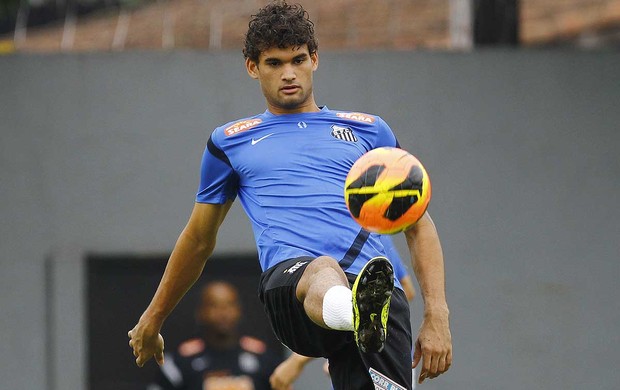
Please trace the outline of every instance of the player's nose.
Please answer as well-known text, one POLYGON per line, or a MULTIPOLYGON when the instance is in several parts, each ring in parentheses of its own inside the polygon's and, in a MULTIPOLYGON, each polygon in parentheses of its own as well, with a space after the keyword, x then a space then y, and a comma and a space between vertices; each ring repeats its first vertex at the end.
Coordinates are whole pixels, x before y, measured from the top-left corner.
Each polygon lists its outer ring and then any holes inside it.
POLYGON ((283 67, 282 80, 289 81, 294 80, 296 77, 296 75, 292 66, 288 65, 287 65, 283 67))

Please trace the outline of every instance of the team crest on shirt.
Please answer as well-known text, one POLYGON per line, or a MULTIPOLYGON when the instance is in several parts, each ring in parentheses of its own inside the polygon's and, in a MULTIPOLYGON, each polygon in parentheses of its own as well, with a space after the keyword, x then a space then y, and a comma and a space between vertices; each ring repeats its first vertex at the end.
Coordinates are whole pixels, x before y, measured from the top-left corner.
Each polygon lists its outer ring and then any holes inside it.
POLYGON ((353 131, 352 128, 335 125, 331 126, 332 130, 331 135, 336 138, 342 140, 350 142, 357 142, 358 140, 353 131))
POLYGON ((257 373, 260 368, 260 364, 257 357, 255 355, 245 352, 239 355, 238 359, 238 363, 241 370, 246 373, 257 373))

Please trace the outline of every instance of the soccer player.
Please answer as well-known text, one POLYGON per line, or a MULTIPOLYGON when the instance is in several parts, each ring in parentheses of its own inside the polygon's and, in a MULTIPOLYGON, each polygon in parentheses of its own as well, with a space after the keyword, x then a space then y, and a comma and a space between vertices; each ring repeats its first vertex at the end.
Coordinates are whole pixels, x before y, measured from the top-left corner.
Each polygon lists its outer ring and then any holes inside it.
MULTIPOLYGON (((214 250, 217 232, 237 195, 252 223, 262 271, 259 286, 259 295, 276 336, 293 351, 302 355, 329 358, 331 380, 334 388, 362 390, 376 388, 411 389, 411 351, 412 339, 407 300, 387 258, 379 235, 361 229, 349 215, 343 197, 343 183, 350 167, 365 152, 381 146, 399 146, 388 124, 376 115, 338 111, 316 105, 313 92, 313 73, 318 69, 319 59, 313 26, 302 7, 277 0, 261 9, 250 21, 243 51, 248 74, 259 82, 268 107, 264 113, 228 123, 215 129, 209 139, 203 156, 200 183, 193 211, 175 246, 154 297, 134 328, 128 334, 137 365, 141 366, 152 357, 163 364, 163 339, 159 332, 166 317, 202 272, 206 260, 214 250)), ((443 255, 435 226, 427 213, 405 233, 414 269, 425 305, 424 315, 415 345, 414 366, 422 361, 419 381, 436 377, 448 369, 452 361, 452 349, 445 289, 443 255)))
POLYGON ((281 359, 268 350, 265 343, 255 338, 238 334, 237 327, 242 315, 242 308, 236 288, 229 283, 222 281, 215 281, 202 286, 200 300, 196 310, 196 320, 201 332, 197 337, 189 339, 180 344, 174 352, 167 355, 155 382, 148 385, 147 390, 193 390, 233 388, 237 390, 270 390, 269 377, 281 359))

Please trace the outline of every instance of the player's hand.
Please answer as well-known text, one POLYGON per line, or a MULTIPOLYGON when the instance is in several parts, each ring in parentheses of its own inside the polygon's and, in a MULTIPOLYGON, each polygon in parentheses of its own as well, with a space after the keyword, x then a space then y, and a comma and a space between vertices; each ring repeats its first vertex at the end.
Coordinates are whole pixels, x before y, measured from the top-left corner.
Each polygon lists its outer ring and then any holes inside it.
POLYGON ((163 353, 164 349, 164 339, 159 332, 150 330, 148 326, 144 326, 140 321, 133 329, 128 332, 129 342, 129 346, 133 349, 133 353, 136 358, 136 364, 141 368, 150 358, 154 357, 158 365, 163 365, 164 361, 164 357, 163 353))
POLYGON ((304 365, 294 358, 288 358, 279 365, 276 368, 270 377, 269 381, 273 390, 293 390, 293 383, 300 375, 304 367, 304 365))
POLYGON ((415 349, 412 367, 415 368, 422 360, 422 365, 418 381, 420 384, 426 379, 432 379, 448 370, 452 362, 452 347, 451 334, 449 328, 448 314, 443 314, 434 316, 425 316, 420 329, 420 332, 415 344, 415 349))

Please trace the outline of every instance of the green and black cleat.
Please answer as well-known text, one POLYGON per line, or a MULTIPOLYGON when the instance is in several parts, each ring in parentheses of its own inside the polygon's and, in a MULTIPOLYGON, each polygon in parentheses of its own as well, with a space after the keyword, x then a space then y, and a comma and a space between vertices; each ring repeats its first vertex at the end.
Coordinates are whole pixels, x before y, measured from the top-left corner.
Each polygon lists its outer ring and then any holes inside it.
POLYGON ((387 325, 390 303, 394 285, 394 278, 393 267, 385 257, 374 257, 362 269, 358 275, 352 287, 353 299, 354 328, 355 340, 361 352, 368 353, 375 353, 383 350, 387 334, 387 325))

